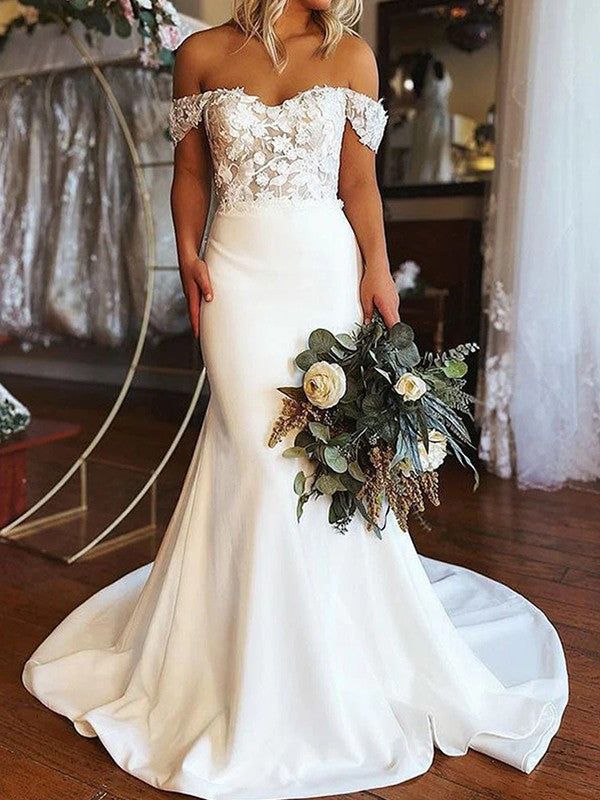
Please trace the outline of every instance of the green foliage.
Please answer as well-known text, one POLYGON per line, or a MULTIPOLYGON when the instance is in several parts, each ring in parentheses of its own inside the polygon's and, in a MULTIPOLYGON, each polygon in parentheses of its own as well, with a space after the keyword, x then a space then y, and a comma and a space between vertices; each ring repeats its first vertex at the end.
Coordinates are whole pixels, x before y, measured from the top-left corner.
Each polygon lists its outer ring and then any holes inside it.
POLYGON ((304 492, 306 484, 306 477, 303 471, 297 472, 294 482, 294 492, 298 495, 302 495, 304 492))
POLYGON ((325 329, 317 329, 310 334, 308 342, 310 350, 318 354, 326 354, 338 344, 334 335, 325 329))
POLYGON ((309 349, 302 352, 296 357, 295 362, 299 369, 305 372, 315 363, 319 360, 319 355, 314 351, 309 349))
POLYGON ((317 422, 309 422, 309 430, 317 440, 327 443, 330 438, 330 433, 329 428, 325 425, 321 423, 317 422))
MULTIPOLYGON (((299 496, 297 512, 299 520, 309 498, 327 497, 329 504, 329 521, 339 532, 345 532, 355 513, 359 513, 381 537, 382 527, 370 517, 360 497, 371 474, 370 453, 374 447, 385 447, 394 454, 389 470, 409 469, 416 475, 432 468, 423 459, 431 454, 431 434, 435 431, 445 437, 448 451, 463 465, 476 471, 466 451, 473 445, 462 417, 470 418, 473 398, 464 391, 467 369, 466 358, 478 350, 475 344, 466 344, 442 353, 420 356, 412 329, 404 323, 398 323, 388 331, 381 317, 377 313, 370 324, 358 326, 353 333, 334 334, 324 329, 318 329, 309 334, 308 349, 296 356, 296 364, 303 372, 319 360, 340 365, 346 377, 346 392, 338 404, 327 410, 326 422, 311 420, 295 437, 294 446, 283 451, 286 458, 307 458, 314 470, 310 476, 299 471, 294 482, 294 490, 299 496), (424 382, 426 389, 417 399, 406 399, 396 391, 396 383, 407 371, 424 382)), ((284 387, 279 391, 300 403, 310 406, 302 387, 284 387)))
MULTIPOLYGON (((132 22, 124 14, 120 4, 114 0, 21 0, 21 5, 36 10, 30 14, 26 12, 10 21, 0 35, 0 50, 13 31, 19 28, 26 28, 30 31, 40 24, 61 24, 67 27, 74 22, 80 22, 86 30, 85 37, 88 44, 92 44, 92 36, 95 32, 108 37, 114 31, 120 38, 127 38, 133 34, 132 22)), ((179 19, 163 8, 156 10, 154 6, 150 9, 143 8, 134 0, 131 4, 131 11, 137 30, 142 38, 143 44, 141 49, 146 57, 144 63, 171 71, 174 63, 174 53, 163 46, 160 34, 160 27, 179 25, 179 19)))

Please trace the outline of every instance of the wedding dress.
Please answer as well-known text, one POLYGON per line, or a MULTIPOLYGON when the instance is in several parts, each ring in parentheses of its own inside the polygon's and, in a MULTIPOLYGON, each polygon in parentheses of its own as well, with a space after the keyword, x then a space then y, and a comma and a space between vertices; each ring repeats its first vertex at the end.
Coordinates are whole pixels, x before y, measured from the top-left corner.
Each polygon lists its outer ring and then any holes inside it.
POLYGON ((436 74, 433 61, 429 62, 426 73, 422 92, 417 104, 417 110, 412 129, 412 144, 410 152, 409 165, 406 182, 410 184, 437 183, 450 183, 453 177, 453 168, 451 150, 451 121, 449 109, 449 99, 453 86, 453 82, 447 69, 442 66, 443 74, 440 79, 436 74))
POLYGON ((358 288, 362 262, 355 237, 336 194, 342 136, 356 134, 365 146, 377 150, 387 117, 380 103, 346 88, 316 86, 272 107, 239 88, 210 91, 174 101, 171 118, 172 137, 179 142, 193 126, 205 124, 211 148, 218 205, 205 251, 215 296, 201 313, 201 340, 211 386, 210 404, 179 500, 155 561, 129 573, 76 608, 37 649, 24 666, 23 683, 44 705, 68 717, 83 736, 98 736, 117 765, 151 785, 203 798, 262 800, 336 794, 400 783, 428 770, 436 746, 448 755, 462 755, 471 747, 529 773, 541 758, 558 727, 567 699, 567 674, 560 640, 543 613, 510 589, 471 571, 417 556, 409 535, 390 519, 381 542, 356 519, 345 536, 329 527, 325 498, 307 505, 298 524, 292 485, 297 465, 266 445, 281 400, 276 387, 300 381, 292 360, 316 326, 347 332, 361 317, 358 288))

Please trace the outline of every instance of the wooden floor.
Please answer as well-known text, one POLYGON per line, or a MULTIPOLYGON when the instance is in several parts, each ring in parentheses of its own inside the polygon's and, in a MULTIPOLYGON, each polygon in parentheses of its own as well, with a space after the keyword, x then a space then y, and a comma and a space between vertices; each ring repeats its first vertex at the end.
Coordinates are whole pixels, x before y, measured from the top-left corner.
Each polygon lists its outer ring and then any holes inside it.
MULTIPOLYGON (((458 759, 437 754, 431 770, 425 776, 395 787, 361 793, 355 797, 396 800, 576 800, 599 797, 600 739, 598 733, 600 678, 600 495, 566 490, 556 493, 520 492, 509 483, 485 475, 479 493, 471 494, 467 476, 448 469, 444 476, 443 508, 428 517, 434 530, 413 532, 418 549, 425 555, 466 565, 510 585, 536 603, 554 622, 565 645, 571 680, 571 698, 561 729, 538 768, 528 776, 475 752, 458 759)), ((20 682, 21 666, 37 645, 65 615, 103 585, 151 559, 158 541, 148 541, 99 559, 68 566, 23 551, 9 544, 0 545, 0 800, 165 800, 181 796, 154 790, 117 768, 97 739, 82 739, 67 720, 47 710, 24 690, 20 682)), ((109 448, 122 457, 125 452, 141 463, 148 456, 149 438, 158 449, 167 443, 183 407, 181 398, 143 394, 136 397, 119 420, 109 448)), ((42 415, 81 422, 84 427, 83 441, 95 429, 110 400, 101 390, 79 386, 75 394, 56 386, 14 379, 6 382, 9 388, 42 415)), ((197 418, 161 484, 160 520, 168 519, 198 431, 197 418)), ((82 443, 59 445, 32 470, 32 493, 44 485, 43 472, 60 472, 82 443)))

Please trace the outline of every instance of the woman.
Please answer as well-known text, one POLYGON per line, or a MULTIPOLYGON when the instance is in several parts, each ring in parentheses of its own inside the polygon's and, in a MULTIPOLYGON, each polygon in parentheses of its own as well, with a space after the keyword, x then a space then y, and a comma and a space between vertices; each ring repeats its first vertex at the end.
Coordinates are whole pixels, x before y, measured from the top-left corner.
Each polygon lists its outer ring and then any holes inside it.
POLYGON ((308 506, 298 524, 291 485, 295 466, 266 446, 279 405, 277 388, 298 378, 291 359, 318 325, 343 332, 378 308, 389 325, 398 319, 397 298, 389 273, 373 159, 385 125, 372 53, 350 30, 360 11, 360 0, 236 0, 233 22, 189 38, 178 52, 171 126, 176 148, 172 201, 181 269, 194 334, 200 336, 211 385, 211 401, 179 502, 154 563, 125 576, 77 608, 35 652, 24 668, 24 685, 48 706, 69 717, 82 735, 99 737, 119 766, 152 785, 205 798, 292 798, 340 793, 398 783, 428 770, 435 746, 455 756, 472 747, 529 772, 541 758, 558 726, 566 700, 566 674, 560 641, 543 614, 511 590, 464 569, 419 559, 407 534, 390 521, 381 542, 357 520, 343 537, 328 526, 325 501, 308 506), (197 257, 209 207, 211 171, 218 204, 203 260, 197 257))

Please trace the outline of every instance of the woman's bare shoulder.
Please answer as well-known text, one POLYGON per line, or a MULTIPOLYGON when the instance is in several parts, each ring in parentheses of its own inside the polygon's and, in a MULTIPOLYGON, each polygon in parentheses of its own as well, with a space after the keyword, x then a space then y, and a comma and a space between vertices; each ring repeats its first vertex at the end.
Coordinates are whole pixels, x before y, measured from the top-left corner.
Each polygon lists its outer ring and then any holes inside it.
POLYGON ((240 44, 240 32, 233 22, 229 21, 221 25, 197 32, 186 38, 178 48, 176 52, 174 79, 174 87, 177 94, 189 94, 203 91, 206 74, 219 60, 223 59, 240 44))
POLYGON ((336 48, 335 57, 340 75, 343 73, 345 79, 351 89, 376 97, 379 89, 378 72, 375 56, 371 47, 361 36, 352 34, 345 34, 336 48))

